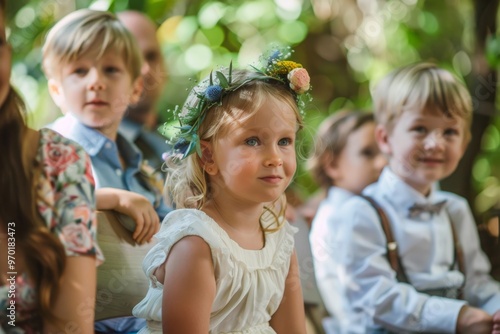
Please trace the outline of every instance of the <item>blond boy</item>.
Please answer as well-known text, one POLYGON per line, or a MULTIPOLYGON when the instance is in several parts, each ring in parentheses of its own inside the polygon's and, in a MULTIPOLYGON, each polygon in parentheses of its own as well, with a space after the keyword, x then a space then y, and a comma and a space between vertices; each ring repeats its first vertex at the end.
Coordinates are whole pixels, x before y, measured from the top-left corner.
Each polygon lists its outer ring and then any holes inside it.
MULTIPOLYGON (((91 157, 94 176, 96 183, 96 204, 98 209, 113 209, 133 217, 137 224, 134 231, 134 238, 139 242, 149 241, 159 227, 159 222, 170 210, 161 198, 161 192, 154 186, 154 175, 150 174, 151 168, 143 163, 141 154, 136 146, 118 133, 118 129, 128 105, 138 102, 142 89, 141 67, 142 57, 135 40, 113 13, 83 9, 67 15, 52 28, 47 37, 43 49, 43 68, 48 79, 49 91, 53 99, 64 115, 50 126, 54 130, 79 143, 91 157)), ((129 322, 120 321, 116 327, 104 329, 109 332, 129 332, 141 327, 142 323, 135 326, 133 320, 129 322)))
POLYGON ((470 96, 465 87, 450 73, 431 64, 421 63, 397 69, 381 80, 373 95, 377 123, 376 140, 390 162, 382 173, 378 182, 366 188, 363 193, 375 200, 387 216, 394 243, 388 243, 389 238, 374 207, 361 197, 352 198, 340 209, 338 221, 332 229, 337 244, 334 251, 316 253, 317 261, 328 258, 337 264, 336 275, 340 283, 331 289, 338 289, 339 303, 357 315, 357 324, 344 324, 341 333, 413 333, 417 332, 436 333, 491 333, 493 325, 492 315, 500 309, 500 285, 489 276, 490 264, 481 250, 474 220, 466 200, 454 194, 436 190, 433 185, 453 172, 462 156, 469 140, 472 109, 470 96), (395 250, 400 264, 398 272, 387 255, 390 250, 395 250))

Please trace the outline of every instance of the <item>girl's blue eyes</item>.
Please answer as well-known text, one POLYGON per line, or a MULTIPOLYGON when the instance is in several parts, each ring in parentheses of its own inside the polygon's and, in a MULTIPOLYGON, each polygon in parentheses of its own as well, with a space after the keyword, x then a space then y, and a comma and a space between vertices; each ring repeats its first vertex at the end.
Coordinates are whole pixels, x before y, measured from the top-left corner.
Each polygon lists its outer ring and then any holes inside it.
POLYGON ((291 144, 291 139, 289 138, 284 138, 279 140, 278 145, 282 146, 286 146, 291 144))
MULTIPOLYGON (((256 146, 260 144, 260 141, 256 138, 250 138, 245 140, 245 143, 250 146, 256 146)), ((291 144, 292 140, 293 139, 287 138, 283 138, 278 141, 278 145, 281 146, 286 146, 291 144)))
POLYGON ((247 145, 252 146, 257 146, 258 144, 258 140, 254 138, 249 138, 251 139, 247 139, 245 142, 247 145))

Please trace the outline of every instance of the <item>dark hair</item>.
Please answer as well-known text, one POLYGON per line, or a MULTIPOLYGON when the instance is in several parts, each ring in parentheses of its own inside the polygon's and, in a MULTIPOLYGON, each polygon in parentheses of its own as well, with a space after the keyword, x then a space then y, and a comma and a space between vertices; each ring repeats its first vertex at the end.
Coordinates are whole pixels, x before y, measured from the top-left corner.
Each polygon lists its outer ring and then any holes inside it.
MULTIPOLYGON (((0 107, 0 139, 2 155, 0 162, 0 178, 1 182, 0 193, 0 223, 2 230, 7 232, 10 221, 15 224, 16 247, 21 248, 26 265, 26 269, 35 285, 37 293, 37 307, 43 319, 55 321, 57 320, 52 310, 58 291, 59 281, 64 269, 66 257, 64 249, 61 243, 49 230, 39 213, 37 207, 37 188, 42 166, 30 159, 25 159, 29 155, 22 149, 29 148, 25 145, 28 131, 24 118, 24 105, 21 99, 11 86, 6 99, 0 107)), ((5 15, 5 0, 0 0, 0 15, 5 15)))

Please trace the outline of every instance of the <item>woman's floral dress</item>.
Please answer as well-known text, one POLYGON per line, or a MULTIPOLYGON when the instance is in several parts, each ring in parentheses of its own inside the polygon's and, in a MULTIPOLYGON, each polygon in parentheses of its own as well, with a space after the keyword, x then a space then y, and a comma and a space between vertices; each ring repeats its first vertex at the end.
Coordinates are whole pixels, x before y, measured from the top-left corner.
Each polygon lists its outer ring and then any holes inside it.
MULTIPOLYGON (((96 241, 96 226, 95 211, 94 182, 89 158, 80 146, 49 129, 42 129, 36 159, 43 169, 37 188, 38 196, 37 204, 38 210, 50 231, 59 238, 65 249, 67 256, 95 256, 99 265, 104 259, 96 241)), ((0 333, 38 333, 41 329, 41 320, 35 304, 37 293, 26 272, 18 272, 15 276, 15 294, 9 291, 10 286, 0 286, 0 333), (11 311, 15 304, 15 313, 11 311)), ((14 222, 11 226, 21 230, 21 222, 14 222)))

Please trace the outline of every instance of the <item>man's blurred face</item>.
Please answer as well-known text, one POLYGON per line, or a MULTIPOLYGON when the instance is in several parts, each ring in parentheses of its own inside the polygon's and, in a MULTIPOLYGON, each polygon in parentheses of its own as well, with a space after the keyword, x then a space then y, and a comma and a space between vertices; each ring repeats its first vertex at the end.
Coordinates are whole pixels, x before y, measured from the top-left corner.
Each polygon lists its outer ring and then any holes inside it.
POLYGON ((141 71, 144 79, 144 87, 142 96, 139 102, 135 105, 129 107, 125 116, 134 121, 142 124, 146 122, 150 113, 153 112, 167 79, 167 74, 163 57, 156 35, 156 26, 151 20, 142 13, 128 11, 117 14, 120 20, 136 39, 143 55, 144 61, 141 71))

